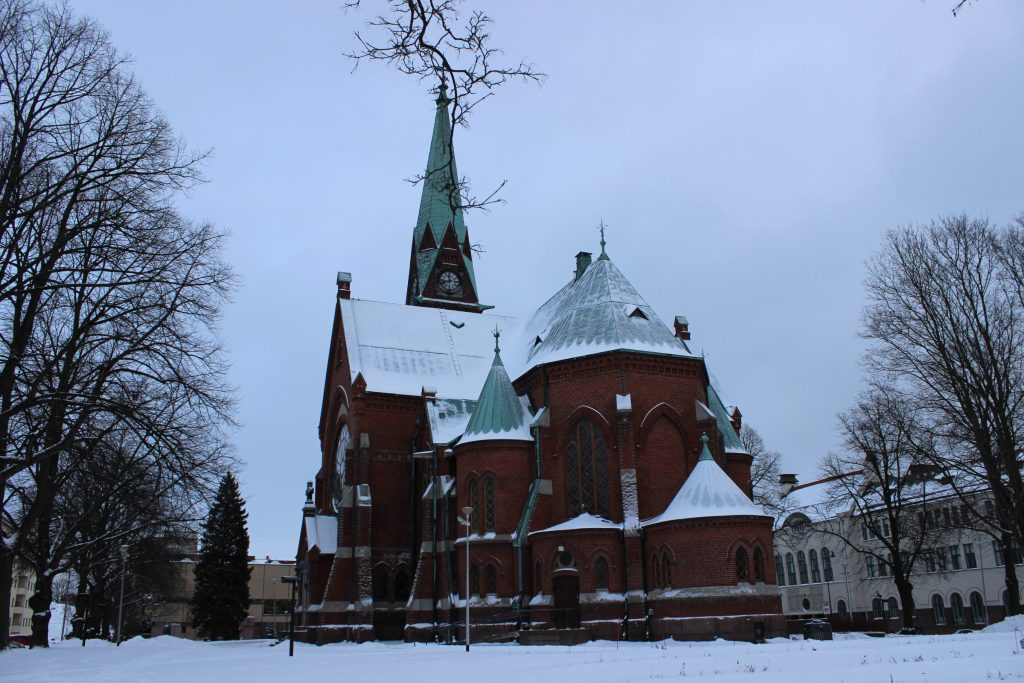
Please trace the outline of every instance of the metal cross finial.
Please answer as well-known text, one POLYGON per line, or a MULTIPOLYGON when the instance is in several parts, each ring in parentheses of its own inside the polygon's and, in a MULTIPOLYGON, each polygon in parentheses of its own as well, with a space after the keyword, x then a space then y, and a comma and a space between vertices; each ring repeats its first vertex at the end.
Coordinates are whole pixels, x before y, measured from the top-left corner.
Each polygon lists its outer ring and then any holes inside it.
POLYGON ((601 254, 599 258, 607 259, 607 255, 605 249, 606 244, 605 237, 605 226, 602 219, 599 225, 599 229, 601 237, 600 243, 601 247, 601 254))
POLYGON ((492 334, 495 339, 495 353, 500 353, 499 340, 501 333, 497 326, 496 326, 492 334))
POLYGON ((438 89, 438 96, 435 102, 439 105, 447 105, 450 101, 447 95, 447 87, 446 79, 442 77, 439 84, 438 89))

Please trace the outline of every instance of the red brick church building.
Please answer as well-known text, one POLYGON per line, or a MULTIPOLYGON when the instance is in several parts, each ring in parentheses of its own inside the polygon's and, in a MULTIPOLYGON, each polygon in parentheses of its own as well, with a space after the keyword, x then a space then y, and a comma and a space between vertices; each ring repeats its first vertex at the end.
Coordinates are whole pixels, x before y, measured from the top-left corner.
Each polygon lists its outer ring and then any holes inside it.
POLYGON ((739 440, 740 411, 723 403, 702 356, 691 351, 687 319, 679 315, 670 330, 647 304, 606 252, 576 254, 575 277, 529 315, 519 319, 486 312, 477 289, 472 249, 460 209, 453 210, 448 191, 457 175, 450 153, 449 103, 442 91, 439 97, 418 218, 412 241, 406 302, 386 303, 355 296, 351 274, 340 272, 319 426, 322 460, 304 507, 297 559, 304 568, 300 620, 310 641, 389 639, 424 641, 461 639, 467 589, 467 534, 469 545, 468 589, 475 640, 545 635, 568 640, 591 638, 708 638, 718 635, 747 640, 784 633, 772 553, 772 520, 751 502, 750 459, 739 440))

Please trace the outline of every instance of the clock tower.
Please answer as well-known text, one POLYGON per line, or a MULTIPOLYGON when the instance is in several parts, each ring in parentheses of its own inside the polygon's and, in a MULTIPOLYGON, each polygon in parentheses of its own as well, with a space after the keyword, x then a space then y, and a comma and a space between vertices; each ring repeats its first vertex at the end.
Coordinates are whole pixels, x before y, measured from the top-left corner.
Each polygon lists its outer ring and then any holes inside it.
POLYGON ((433 132, 423 183, 422 192, 416 227, 413 235, 406 304, 479 312, 492 307, 479 303, 471 245, 463 217, 462 197, 452 144, 451 126, 446 85, 442 83, 439 87, 433 132))

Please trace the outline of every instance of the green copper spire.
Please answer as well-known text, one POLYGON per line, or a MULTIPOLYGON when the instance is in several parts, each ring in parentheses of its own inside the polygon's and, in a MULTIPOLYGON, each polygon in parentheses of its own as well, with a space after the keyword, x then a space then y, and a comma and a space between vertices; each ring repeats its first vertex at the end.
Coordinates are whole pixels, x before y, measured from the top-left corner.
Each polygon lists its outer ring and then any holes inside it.
POLYGON ((502 362, 498 348, 500 333, 496 328, 495 333, 495 356, 490 370, 460 443, 488 440, 516 440, 531 441, 527 415, 502 362))
POLYGON ((708 448, 708 444, 709 438, 705 432, 701 435, 702 449, 698 462, 707 460, 708 461, 713 461, 713 457, 708 448))
POLYGON ((602 219, 600 223, 599 227, 601 238, 600 242, 601 248, 601 253, 598 259, 601 260, 610 260, 606 253, 605 246, 606 248, 605 233, 605 226, 602 219))
POLYGON ((446 83, 439 84, 431 142, 422 185, 421 199, 413 239, 407 297, 407 304, 448 307, 477 312, 490 307, 479 305, 471 247, 463 216, 463 199, 452 148, 452 129, 446 83))

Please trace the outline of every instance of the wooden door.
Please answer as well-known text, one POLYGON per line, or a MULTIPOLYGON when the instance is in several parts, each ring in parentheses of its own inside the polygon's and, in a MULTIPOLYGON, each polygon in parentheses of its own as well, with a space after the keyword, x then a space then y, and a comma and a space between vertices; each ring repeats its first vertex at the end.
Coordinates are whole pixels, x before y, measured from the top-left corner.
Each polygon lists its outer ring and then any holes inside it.
POLYGON ((580 624, 580 610, 579 579, 577 574, 573 573, 555 577, 553 586, 555 615, 554 619, 556 628, 578 628, 580 624))

